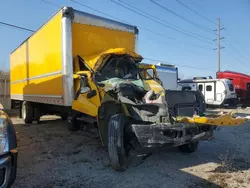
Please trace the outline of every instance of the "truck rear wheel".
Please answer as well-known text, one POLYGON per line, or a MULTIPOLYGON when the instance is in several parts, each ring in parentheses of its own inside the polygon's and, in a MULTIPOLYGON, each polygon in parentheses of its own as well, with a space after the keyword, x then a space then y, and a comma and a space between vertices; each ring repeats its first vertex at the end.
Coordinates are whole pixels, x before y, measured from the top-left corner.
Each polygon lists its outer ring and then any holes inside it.
POLYGON ((25 100, 22 104, 21 112, 23 121, 26 123, 32 123, 33 117, 33 108, 31 103, 26 101, 25 100))
POLYGON ((126 169, 126 164, 128 156, 127 152, 126 151, 124 142, 125 140, 124 131, 126 124, 126 120, 124 115, 122 114, 116 114, 111 117, 108 126, 108 150, 110 162, 113 169, 117 171, 122 171, 126 169))
POLYGON ((186 153, 192 153, 196 151, 198 147, 199 142, 192 142, 188 144, 186 144, 179 146, 180 151, 186 153))

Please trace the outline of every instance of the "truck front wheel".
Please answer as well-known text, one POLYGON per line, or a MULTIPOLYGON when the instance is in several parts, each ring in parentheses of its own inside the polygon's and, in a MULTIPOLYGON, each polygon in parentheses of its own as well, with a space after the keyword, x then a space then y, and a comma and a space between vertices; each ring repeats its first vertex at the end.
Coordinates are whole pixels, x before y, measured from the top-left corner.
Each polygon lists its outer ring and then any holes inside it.
POLYGON ((32 123, 33 117, 33 107, 31 103, 26 101, 25 100, 22 104, 21 112, 23 120, 25 123, 32 123))
POLYGON ((127 159, 128 157, 128 153, 126 149, 125 148, 125 133, 126 119, 124 115, 122 114, 118 114, 114 115, 110 118, 108 126, 108 150, 110 162, 112 168, 117 171, 121 171, 125 170, 126 166, 127 159))
POLYGON ((179 146, 180 151, 186 153, 192 153, 196 151, 198 147, 199 142, 193 142, 179 146))

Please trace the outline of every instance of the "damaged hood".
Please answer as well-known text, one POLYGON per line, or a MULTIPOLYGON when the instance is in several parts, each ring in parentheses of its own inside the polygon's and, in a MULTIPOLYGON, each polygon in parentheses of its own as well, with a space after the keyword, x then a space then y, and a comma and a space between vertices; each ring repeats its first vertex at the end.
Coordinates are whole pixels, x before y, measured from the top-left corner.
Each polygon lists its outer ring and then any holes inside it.
POLYGON ((136 60, 140 61, 144 58, 138 54, 134 52, 124 48, 111 48, 113 49, 109 49, 101 53, 98 53, 91 56, 85 57, 83 57, 86 62, 90 68, 94 71, 96 71, 105 63, 104 59, 110 57, 112 55, 125 55, 125 54, 129 55, 135 59, 138 59, 136 60))

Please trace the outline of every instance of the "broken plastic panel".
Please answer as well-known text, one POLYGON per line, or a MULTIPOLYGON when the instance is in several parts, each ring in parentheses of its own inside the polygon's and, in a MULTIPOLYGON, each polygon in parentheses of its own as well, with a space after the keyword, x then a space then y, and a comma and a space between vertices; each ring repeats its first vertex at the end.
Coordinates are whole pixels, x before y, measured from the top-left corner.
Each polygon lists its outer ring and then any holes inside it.
POLYGON ((235 117, 233 112, 228 112, 230 113, 222 114, 212 114, 202 117, 198 116, 188 117, 182 117, 180 116, 173 119, 177 122, 185 123, 202 124, 217 126, 236 126, 244 124, 248 121, 248 118, 244 117, 239 117, 241 116, 235 117))

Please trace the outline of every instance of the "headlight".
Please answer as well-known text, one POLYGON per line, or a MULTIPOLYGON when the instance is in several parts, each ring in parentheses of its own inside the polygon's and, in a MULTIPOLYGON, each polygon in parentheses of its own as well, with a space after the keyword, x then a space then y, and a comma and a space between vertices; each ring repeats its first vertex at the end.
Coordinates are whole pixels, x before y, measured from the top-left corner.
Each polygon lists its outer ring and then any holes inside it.
POLYGON ((0 115, 0 155, 5 153, 8 152, 8 145, 7 130, 6 131, 7 123, 8 122, 6 118, 6 117, 0 115))

